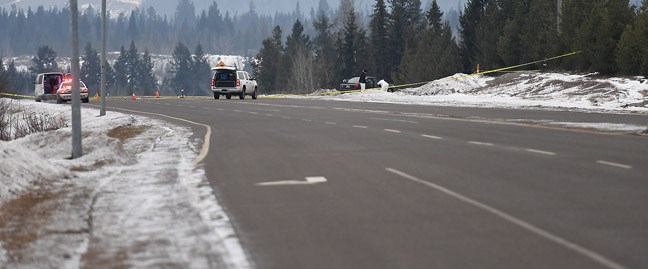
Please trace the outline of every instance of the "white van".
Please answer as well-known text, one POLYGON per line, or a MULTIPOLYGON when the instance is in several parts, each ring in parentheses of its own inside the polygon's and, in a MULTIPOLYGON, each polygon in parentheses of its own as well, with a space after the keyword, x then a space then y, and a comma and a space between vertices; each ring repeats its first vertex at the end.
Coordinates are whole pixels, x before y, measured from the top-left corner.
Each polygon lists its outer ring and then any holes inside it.
POLYGON ((34 86, 34 93, 36 102, 40 102, 43 100, 57 100, 57 91, 59 86, 64 80, 64 74, 59 72, 52 72, 46 73, 38 74, 35 81, 34 86))

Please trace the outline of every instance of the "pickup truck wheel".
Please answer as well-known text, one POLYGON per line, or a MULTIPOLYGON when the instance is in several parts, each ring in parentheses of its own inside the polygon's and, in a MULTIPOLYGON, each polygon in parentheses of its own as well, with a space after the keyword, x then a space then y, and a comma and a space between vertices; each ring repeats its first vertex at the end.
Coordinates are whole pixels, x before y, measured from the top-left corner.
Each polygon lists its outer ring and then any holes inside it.
POLYGON ((242 101, 245 97, 245 89, 244 87, 239 95, 239 97, 242 101))
POLYGON ((64 102, 64 101, 61 97, 57 95, 57 99, 56 100, 57 104, 63 104, 64 102))
POLYGON ((256 87, 252 95, 252 99, 255 100, 257 99, 257 91, 258 91, 256 87))
POLYGON ((231 97, 231 94, 226 94, 226 99, 231 99, 232 95, 231 97))
POLYGON ((220 98, 220 94, 216 93, 214 93, 214 99, 219 99, 220 98))

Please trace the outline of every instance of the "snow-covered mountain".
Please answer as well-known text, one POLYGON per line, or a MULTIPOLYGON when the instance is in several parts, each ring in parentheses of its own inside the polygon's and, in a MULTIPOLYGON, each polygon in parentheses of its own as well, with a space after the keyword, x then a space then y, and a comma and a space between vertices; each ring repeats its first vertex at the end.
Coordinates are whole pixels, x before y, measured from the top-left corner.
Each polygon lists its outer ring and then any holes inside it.
MULTIPOLYGON (((34 11, 37 7, 42 6, 47 9, 51 7, 56 7, 61 8, 69 6, 69 0, 0 0, 0 7, 9 10, 10 10, 14 4, 17 8, 26 10, 31 7, 34 11)), ((127 13, 139 7, 141 3, 141 0, 111 0, 107 2, 107 7, 111 14, 116 16, 121 13, 127 13)), ((78 0, 79 9, 83 10, 90 6, 91 6, 97 10, 99 10, 101 6, 101 0, 78 0)))

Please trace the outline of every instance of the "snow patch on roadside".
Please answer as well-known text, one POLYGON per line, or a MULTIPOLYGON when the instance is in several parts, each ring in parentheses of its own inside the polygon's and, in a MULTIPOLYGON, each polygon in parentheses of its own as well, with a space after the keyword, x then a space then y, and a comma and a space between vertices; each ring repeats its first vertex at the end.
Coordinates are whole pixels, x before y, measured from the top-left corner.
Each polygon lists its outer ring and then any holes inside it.
POLYGON ((629 124, 602 123, 582 122, 552 122, 551 125, 563 126, 564 127, 583 128, 594 129, 604 131, 627 132, 635 132, 637 133, 642 132, 648 129, 648 126, 637 125, 629 124))
POLYGON ((648 113, 648 82, 642 77, 626 78, 604 78, 591 74, 582 75, 558 73, 511 73, 495 77, 479 75, 470 75, 458 74, 431 82, 416 88, 405 88, 393 94, 378 90, 327 96, 312 96, 311 98, 343 101, 393 103, 400 104, 447 106, 522 108, 576 109, 590 111, 648 113))
MULTIPOLYGON (((225 268, 251 268, 250 264, 223 209, 219 206, 207 179, 203 168, 193 168, 192 161, 197 155, 189 138, 192 134, 190 129, 155 120, 113 112, 104 117, 98 117, 98 110, 83 108, 82 113, 83 146, 84 156, 74 160, 67 159, 71 154, 71 128, 35 134, 10 142, 0 142, 0 160, 3 164, 0 170, 0 187, 1 203, 31 191, 35 182, 48 182, 48 190, 56 194, 57 199, 46 202, 53 207, 35 240, 22 249, 5 249, 0 241, 0 267, 25 268, 136 267, 225 268), (118 127, 131 128, 137 135, 110 138, 106 133, 118 127), (30 258, 17 261, 11 257, 16 255, 30 258)), ((69 114, 69 106, 23 101, 23 110, 69 114)))

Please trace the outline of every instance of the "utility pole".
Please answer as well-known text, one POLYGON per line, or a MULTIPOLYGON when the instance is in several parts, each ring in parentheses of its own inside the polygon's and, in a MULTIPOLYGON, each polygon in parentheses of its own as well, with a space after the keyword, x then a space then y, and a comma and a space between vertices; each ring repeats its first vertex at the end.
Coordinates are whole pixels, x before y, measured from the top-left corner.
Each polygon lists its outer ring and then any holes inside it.
POLYGON ((82 156, 82 140, 81 123, 80 102, 81 104, 80 95, 80 85, 79 81, 80 75, 79 52, 78 17, 78 9, 77 0, 70 0, 71 23, 72 29, 72 44, 73 52, 71 64, 72 68, 73 87, 72 88, 72 160, 82 156))
POLYGON ((101 39, 101 71, 100 94, 100 116, 106 116, 106 71, 107 67, 106 66, 107 62, 106 57, 106 50, 107 26, 106 28, 107 22, 107 15, 106 0, 102 0, 102 11, 101 16, 102 22, 101 39))

